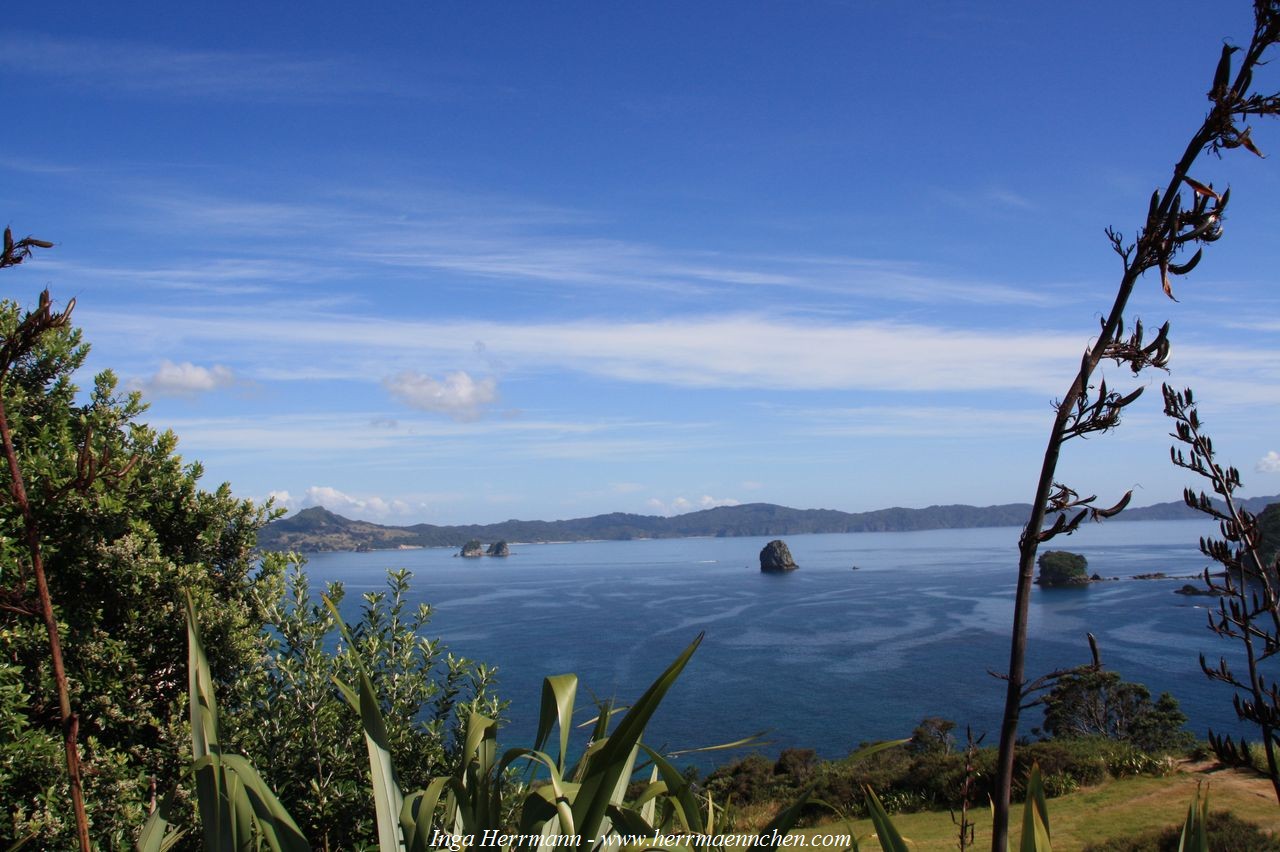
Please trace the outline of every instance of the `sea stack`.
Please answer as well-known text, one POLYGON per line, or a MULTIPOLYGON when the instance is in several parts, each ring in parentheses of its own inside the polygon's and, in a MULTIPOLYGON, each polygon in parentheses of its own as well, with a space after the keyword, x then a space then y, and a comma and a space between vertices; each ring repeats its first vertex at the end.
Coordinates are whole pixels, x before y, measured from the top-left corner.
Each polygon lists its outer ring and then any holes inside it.
POLYGON ((460 556, 470 558, 480 557, 484 555, 483 545, 478 539, 472 539, 464 545, 459 554, 460 556))
POLYGON ((504 539, 490 544, 485 555, 492 557, 508 557, 510 553, 508 544, 504 539))
POLYGON ((760 553, 760 571, 768 573, 783 573, 795 570, 799 567, 794 561, 788 547, 783 540, 773 540, 766 545, 760 553))

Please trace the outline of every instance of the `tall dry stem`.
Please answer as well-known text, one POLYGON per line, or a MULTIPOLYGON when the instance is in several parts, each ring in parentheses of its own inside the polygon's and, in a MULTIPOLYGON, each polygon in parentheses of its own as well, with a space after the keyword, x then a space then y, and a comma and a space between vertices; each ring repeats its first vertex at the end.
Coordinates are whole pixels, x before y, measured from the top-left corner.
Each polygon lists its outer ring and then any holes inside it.
POLYGON ((1124 335, 1124 313, 1138 281, 1149 270, 1158 268, 1164 292, 1172 298, 1171 277, 1188 273, 1200 262, 1204 245, 1222 237, 1222 220, 1230 190, 1220 193, 1191 176, 1191 168, 1202 153, 1242 147, 1259 154, 1248 127, 1236 124, 1249 117, 1280 114, 1280 94, 1256 94, 1252 89, 1253 75, 1267 50, 1280 40, 1280 0, 1254 0, 1254 32, 1246 49, 1224 45, 1208 94, 1211 109, 1176 163, 1166 188, 1153 194, 1145 221, 1132 244, 1115 231, 1107 230, 1111 245, 1122 261, 1122 274, 1112 306, 1101 324, 1100 334, 1086 350, 1077 373, 1056 408, 1029 517, 1019 542, 1019 562, 1005 704, 1000 736, 992 841, 993 852, 1007 852, 1009 809, 1018 721, 1026 696, 1025 666, 1030 596, 1039 545, 1056 536, 1073 532, 1086 517, 1104 517, 1121 511, 1128 502, 1129 494, 1108 510, 1094 508, 1094 497, 1081 498, 1077 492, 1055 480, 1060 453, 1069 439, 1109 430, 1118 425, 1122 410, 1139 396, 1141 388, 1125 396, 1107 389, 1104 381, 1095 388, 1090 382, 1100 362, 1107 358, 1131 367, 1135 373, 1149 366, 1163 367, 1168 356, 1167 322, 1151 342, 1144 341, 1140 322, 1126 339, 1124 335), (1192 257, 1179 264, 1174 259, 1192 244, 1200 244, 1192 257), (1235 53, 1242 52, 1233 77, 1235 53))

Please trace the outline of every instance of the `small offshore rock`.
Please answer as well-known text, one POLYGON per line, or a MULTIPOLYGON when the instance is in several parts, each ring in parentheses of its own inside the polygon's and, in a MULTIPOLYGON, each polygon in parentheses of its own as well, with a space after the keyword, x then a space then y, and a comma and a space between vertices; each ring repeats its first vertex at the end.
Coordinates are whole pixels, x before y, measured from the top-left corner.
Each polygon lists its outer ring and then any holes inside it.
POLYGON ((1185 584, 1174 592, 1177 594, 1192 596, 1222 596, 1226 592, 1219 590, 1212 590, 1191 584, 1185 584))
POLYGON ((484 555, 484 551, 482 543, 476 539, 472 539, 464 545, 459 554, 460 556, 469 558, 476 557, 480 557, 484 555))
POLYGON ((508 544, 504 539, 491 544, 487 550, 486 555, 492 557, 507 557, 511 554, 508 544))
POLYGON ((782 573, 797 570, 799 566, 794 561, 788 547, 783 540, 773 540, 766 545, 760 553, 760 571, 770 573, 782 573))

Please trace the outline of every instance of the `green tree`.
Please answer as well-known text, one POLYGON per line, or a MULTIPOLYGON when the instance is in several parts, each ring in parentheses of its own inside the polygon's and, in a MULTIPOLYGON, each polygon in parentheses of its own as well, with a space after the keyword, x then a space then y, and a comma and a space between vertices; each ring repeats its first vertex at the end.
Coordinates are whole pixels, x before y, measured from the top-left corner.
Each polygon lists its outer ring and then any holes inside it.
POLYGON ((1182 713, 1176 700, 1168 693, 1164 693, 1153 703, 1148 689, 1142 684, 1122 681, 1118 673, 1091 666, 1082 666, 1059 677, 1044 699, 1044 731, 1054 738, 1066 739, 1093 736, 1101 736, 1129 742, 1146 752, 1178 751, 1190 747, 1195 738, 1184 727, 1187 717, 1182 713))
MULTIPOLYGON (((46 331, 11 366, 0 385, 19 468, 37 529, 64 656, 71 705, 76 709, 87 808, 95 843, 103 849, 130 846, 156 789, 165 790, 183 775, 186 636, 181 602, 184 589, 196 599, 215 672, 225 684, 256 663, 260 652, 258 633, 265 614, 254 586, 271 580, 270 572, 259 572, 254 539, 268 509, 234 497, 226 484, 210 492, 199 487, 202 469, 177 455, 177 437, 138 422, 145 408, 138 393, 120 393, 113 373, 101 372, 83 397, 71 377, 84 363, 88 350, 78 330, 65 326, 46 331)), ((25 522, 17 504, 0 504, 0 743, 0 805, 4 819, 0 834, 18 838, 34 834, 36 848, 73 848, 75 828, 68 824, 68 777, 58 758, 62 736, 57 688, 50 663, 49 639, 36 613, 25 522)), ((0 332, 7 343, 18 335, 23 314, 19 304, 0 302, 0 332)), ((12 479, 7 468, 0 472, 0 485, 8 491, 12 479)))
POLYGON ((907 744, 908 751, 915 754, 950 754, 955 744, 953 732, 957 726, 954 721, 939 717, 926 717, 915 727, 907 744))

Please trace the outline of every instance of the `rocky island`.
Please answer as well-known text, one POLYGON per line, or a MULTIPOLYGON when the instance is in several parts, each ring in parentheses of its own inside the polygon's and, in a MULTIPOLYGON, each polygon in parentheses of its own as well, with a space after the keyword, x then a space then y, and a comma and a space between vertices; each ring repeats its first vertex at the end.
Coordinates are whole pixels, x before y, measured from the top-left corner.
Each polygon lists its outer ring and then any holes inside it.
POLYGON ((1060 587, 1083 586, 1101 577, 1091 578, 1087 573, 1087 560, 1083 555, 1065 551, 1046 551, 1040 555, 1038 562, 1040 572, 1036 582, 1043 587, 1060 587))
POLYGON ((508 557, 510 553, 509 545, 504 539, 491 543, 487 549, 479 539, 469 539, 457 555, 465 558, 494 557, 508 557))
POLYGON ((799 566, 795 562, 785 542, 779 539, 770 542, 760 551, 760 571, 767 573, 782 573, 797 570, 799 566))

